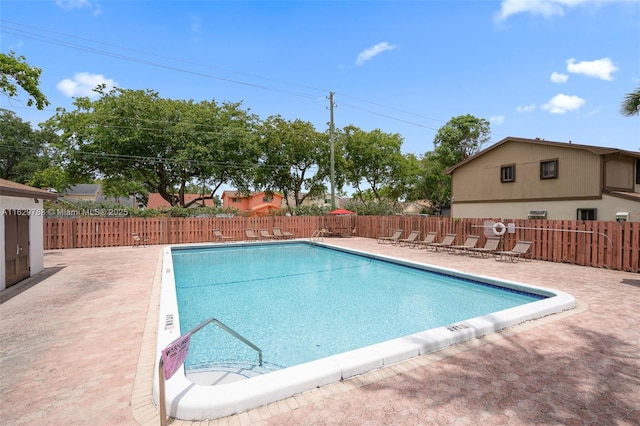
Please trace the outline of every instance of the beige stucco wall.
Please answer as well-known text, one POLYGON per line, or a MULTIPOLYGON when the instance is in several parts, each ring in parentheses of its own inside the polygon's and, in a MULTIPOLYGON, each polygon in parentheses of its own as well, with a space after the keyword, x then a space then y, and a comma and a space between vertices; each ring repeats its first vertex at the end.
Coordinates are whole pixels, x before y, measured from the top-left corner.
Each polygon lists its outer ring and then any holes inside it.
POLYGON ((515 201, 509 202, 475 203, 453 203, 451 216, 455 218, 473 218, 484 217, 518 219, 527 219, 529 212, 535 210, 547 210, 547 219, 554 220, 576 220, 577 209, 597 209, 597 220, 604 221, 615 221, 617 212, 629 212, 629 221, 634 222, 640 222, 640 202, 604 195, 601 199, 530 202, 526 201, 520 202, 515 201))
MULTIPOLYGON (((29 248, 30 266, 30 275, 32 276, 40 272, 44 269, 44 261, 43 218, 43 204, 41 199, 37 204, 33 198, 24 198, 18 197, 0 196, 0 209, 4 215, 4 210, 12 210, 17 209, 24 210, 29 213, 29 234, 30 244, 29 248)), ((0 234, 2 237, 2 244, 0 244, 0 290, 6 289, 5 248, 4 239, 5 231, 4 227, 5 225, 4 216, 0 221, 0 234)))

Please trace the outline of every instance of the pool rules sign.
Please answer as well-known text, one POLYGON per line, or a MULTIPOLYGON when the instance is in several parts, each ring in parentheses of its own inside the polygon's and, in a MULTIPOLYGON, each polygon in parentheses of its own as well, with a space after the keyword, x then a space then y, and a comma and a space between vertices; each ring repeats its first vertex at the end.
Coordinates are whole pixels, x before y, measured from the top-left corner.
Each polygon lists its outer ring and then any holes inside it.
POLYGON ((162 357, 164 368, 164 375, 166 380, 173 376, 175 372, 179 369, 188 355, 191 333, 188 333, 173 342, 162 351, 162 357))

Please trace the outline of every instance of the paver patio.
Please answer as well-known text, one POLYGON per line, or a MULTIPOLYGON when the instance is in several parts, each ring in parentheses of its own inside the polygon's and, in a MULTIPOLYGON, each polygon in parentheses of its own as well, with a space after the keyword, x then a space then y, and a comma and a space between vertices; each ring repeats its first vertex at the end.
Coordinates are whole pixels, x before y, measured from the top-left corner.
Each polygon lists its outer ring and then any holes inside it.
MULTIPOLYGON (((171 425, 200 425, 253 424, 265 425, 368 424, 416 425, 421 424, 481 424, 501 425, 561 424, 640 425, 640 274, 545 262, 509 263, 448 253, 377 244, 374 239, 336 238, 324 242, 484 275, 564 290, 577 298, 577 309, 531 322, 337 383, 247 412, 217 420, 199 422, 171 421, 171 425)), ((0 422, 4 425, 114 425, 159 424, 158 410, 149 402, 154 359, 161 247, 149 246, 45 251, 45 271, 0 293, 0 422)))

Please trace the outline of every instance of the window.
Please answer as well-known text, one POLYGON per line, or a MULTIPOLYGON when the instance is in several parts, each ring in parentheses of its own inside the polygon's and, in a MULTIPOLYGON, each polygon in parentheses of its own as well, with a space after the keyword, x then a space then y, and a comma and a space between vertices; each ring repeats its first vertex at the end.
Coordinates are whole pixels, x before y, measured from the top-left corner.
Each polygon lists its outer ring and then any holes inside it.
POLYGON ((514 182, 515 180, 515 164, 511 164, 513 165, 501 166, 501 182, 514 182))
POLYGON ((636 162, 636 178, 635 180, 636 184, 640 184, 640 159, 637 159, 636 162))
POLYGON ((540 179, 552 179, 558 177, 558 159, 552 160, 546 160, 540 162, 540 179))
POLYGON ((577 209, 577 220, 597 220, 597 209, 593 208, 580 208, 582 209, 577 209))
POLYGON ((239 203, 241 201, 240 198, 232 198, 232 202, 235 203, 239 203))

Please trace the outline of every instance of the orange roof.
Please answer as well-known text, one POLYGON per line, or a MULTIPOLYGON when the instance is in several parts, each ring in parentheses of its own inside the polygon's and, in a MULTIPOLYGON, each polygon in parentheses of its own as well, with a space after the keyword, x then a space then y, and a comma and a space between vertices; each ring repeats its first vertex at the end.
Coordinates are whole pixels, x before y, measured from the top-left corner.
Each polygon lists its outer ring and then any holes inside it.
POLYGON ((280 208, 281 207, 272 203, 262 203, 251 208, 251 210, 252 212, 262 210, 271 208, 272 209, 279 210, 280 208))

